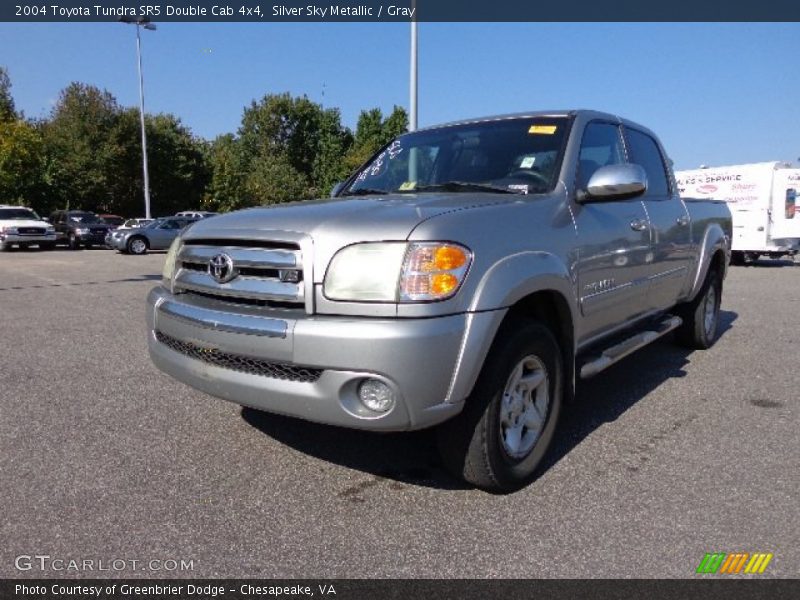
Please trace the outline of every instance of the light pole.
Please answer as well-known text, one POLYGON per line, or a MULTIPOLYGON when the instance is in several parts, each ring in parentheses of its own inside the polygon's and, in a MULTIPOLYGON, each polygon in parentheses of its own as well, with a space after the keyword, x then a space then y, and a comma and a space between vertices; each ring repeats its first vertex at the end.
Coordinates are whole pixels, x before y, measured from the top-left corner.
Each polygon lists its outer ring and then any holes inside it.
MULTIPOLYGON (((411 25, 410 72, 410 102, 409 131, 416 131, 418 123, 417 111, 418 95, 418 41, 417 21, 412 17, 411 25)), ((416 1, 411 5, 416 9, 416 1)))
POLYGON ((145 207, 145 218, 151 219, 149 179, 145 122, 144 95, 142 66, 141 49, 140 26, 152 31, 156 30, 155 24, 151 23, 149 17, 139 17, 137 18, 124 16, 119 18, 120 22, 136 25, 137 51, 140 100, 140 117, 142 144, 143 166, 143 176, 145 207))

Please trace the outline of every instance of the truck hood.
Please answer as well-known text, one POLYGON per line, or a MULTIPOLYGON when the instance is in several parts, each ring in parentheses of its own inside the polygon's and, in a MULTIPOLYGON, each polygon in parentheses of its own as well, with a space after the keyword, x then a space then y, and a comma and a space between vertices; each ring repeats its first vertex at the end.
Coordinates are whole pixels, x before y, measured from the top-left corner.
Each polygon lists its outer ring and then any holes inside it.
POLYGON ((187 230, 183 237, 188 240, 207 239, 271 240, 310 237, 313 243, 315 281, 320 281, 331 258, 342 247, 358 242, 406 240, 414 228, 427 219, 448 213, 483 206, 520 201, 520 196, 490 193, 426 193, 422 194, 395 194, 315 200, 247 209, 198 221, 187 230))
POLYGON ((31 220, 0 220, 0 227, 13 227, 17 228, 21 227, 24 228, 33 227, 42 228, 46 228, 52 226, 48 223, 43 221, 31 220))

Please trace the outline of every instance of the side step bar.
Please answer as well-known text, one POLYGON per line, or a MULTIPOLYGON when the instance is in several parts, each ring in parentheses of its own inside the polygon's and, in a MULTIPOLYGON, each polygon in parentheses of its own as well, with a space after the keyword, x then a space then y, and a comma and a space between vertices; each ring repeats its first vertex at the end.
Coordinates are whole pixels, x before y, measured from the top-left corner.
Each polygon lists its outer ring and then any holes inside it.
POLYGON ((658 324, 656 328, 642 331, 606 349, 600 354, 582 365, 580 369, 580 377, 587 380, 632 353, 682 325, 682 318, 672 315, 658 324))

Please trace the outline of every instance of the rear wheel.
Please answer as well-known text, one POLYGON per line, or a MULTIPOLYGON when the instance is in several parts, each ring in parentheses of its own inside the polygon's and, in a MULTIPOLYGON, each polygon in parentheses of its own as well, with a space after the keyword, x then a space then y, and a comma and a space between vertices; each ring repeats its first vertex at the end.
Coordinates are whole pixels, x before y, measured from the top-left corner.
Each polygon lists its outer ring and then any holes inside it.
POLYGON ((142 255, 146 253, 148 249, 148 245, 145 239, 141 237, 134 237, 129 240, 126 246, 127 251, 131 254, 138 255, 142 255))
POLYGON ((439 448, 446 467, 455 475, 479 487, 493 491, 512 491, 530 483, 553 438, 561 408, 563 392, 563 367, 559 345, 549 329, 538 322, 524 321, 509 324, 501 329, 481 372, 478 381, 461 414, 441 426, 438 431, 439 448))
POLYGON ((685 305, 678 311, 684 322, 677 331, 678 339, 682 345, 694 349, 709 349, 716 342, 722 293, 722 281, 720 273, 713 268, 708 274, 702 289, 695 299, 685 305))

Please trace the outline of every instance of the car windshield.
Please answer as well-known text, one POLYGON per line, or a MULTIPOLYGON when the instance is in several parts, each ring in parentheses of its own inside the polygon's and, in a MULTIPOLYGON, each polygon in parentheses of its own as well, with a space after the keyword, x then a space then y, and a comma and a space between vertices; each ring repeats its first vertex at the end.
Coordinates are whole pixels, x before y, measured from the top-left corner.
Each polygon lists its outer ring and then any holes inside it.
POLYGON ((0 208, 0 220, 41 220, 39 216, 32 210, 25 208, 0 208))
POLYGON ((553 189, 557 180, 568 123, 567 117, 530 117, 502 119, 445 127, 405 134, 395 139, 361 169, 340 194, 344 196, 392 193, 420 193, 440 191, 454 192, 543 193, 553 189))
POLYGON ((85 224, 91 224, 104 223, 104 221, 94 214, 90 213, 71 213, 69 216, 70 221, 85 224))

